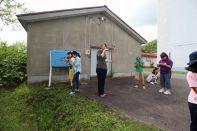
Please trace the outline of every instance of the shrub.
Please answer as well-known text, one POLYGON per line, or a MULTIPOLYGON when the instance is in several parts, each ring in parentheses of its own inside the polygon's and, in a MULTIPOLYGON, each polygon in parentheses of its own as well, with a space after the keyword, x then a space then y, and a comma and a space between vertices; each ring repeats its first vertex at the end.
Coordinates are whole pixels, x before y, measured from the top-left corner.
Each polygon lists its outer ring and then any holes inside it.
POLYGON ((145 53, 157 53, 157 40, 153 40, 151 41, 142 47, 142 52, 145 53))
POLYGON ((26 80, 26 62, 27 58, 26 51, 26 47, 24 43, 25 42, 18 42, 10 46, 8 46, 6 42, 0 42, 0 87, 15 87, 26 80))

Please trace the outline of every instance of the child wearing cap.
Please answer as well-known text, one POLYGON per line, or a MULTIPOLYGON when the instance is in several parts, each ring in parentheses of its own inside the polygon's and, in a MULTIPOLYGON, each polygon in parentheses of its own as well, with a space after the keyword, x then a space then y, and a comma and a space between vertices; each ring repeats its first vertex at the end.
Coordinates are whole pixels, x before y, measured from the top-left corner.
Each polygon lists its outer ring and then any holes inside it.
POLYGON ((72 88, 70 94, 72 96, 73 96, 75 92, 79 92, 79 76, 81 72, 81 60, 78 53, 75 51, 73 51, 72 54, 74 58, 74 62, 70 62, 71 66, 72 64, 74 75, 74 77, 72 83, 73 81, 72 85, 72 88))
POLYGON ((142 88, 145 89, 146 89, 144 81, 144 77, 143 73, 144 69, 144 62, 142 58, 141 57, 137 57, 135 61, 134 62, 134 66, 136 70, 135 77, 136 85, 133 87, 138 88, 140 83, 141 85, 142 83, 142 88))
POLYGON ((188 70, 187 76, 187 80, 190 90, 190 92, 188 98, 188 104, 190 112, 191 120, 190 131, 197 131, 197 51, 194 52, 189 55, 190 60, 188 64, 190 66, 186 67, 186 70, 188 70))

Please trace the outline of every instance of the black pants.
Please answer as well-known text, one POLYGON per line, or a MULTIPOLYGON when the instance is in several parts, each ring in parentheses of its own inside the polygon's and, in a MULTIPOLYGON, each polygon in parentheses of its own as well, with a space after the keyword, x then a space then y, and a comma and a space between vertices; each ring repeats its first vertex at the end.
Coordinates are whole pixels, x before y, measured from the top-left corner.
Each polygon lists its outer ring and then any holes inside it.
POLYGON ((78 72, 74 74, 74 77, 72 81, 73 84, 71 85, 73 85, 72 90, 73 93, 75 90, 75 89, 79 89, 79 78, 80 72, 78 72))
POLYGON ((105 78, 106 80, 107 70, 105 69, 101 69, 97 68, 96 70, 98 82, 98 90, 99 96, 103 94, 104 94, 105 78))
POLYGON ((188 101, 189 111, 190 109, 191 120, 190 131, 197 131, 197 104, 189 103, 188 101))

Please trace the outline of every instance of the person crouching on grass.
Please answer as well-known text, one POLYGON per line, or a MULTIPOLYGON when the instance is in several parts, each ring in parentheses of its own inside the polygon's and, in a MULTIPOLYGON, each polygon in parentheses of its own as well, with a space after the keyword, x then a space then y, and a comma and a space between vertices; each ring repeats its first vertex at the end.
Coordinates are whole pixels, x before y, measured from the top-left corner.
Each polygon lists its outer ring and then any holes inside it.
POLYGON ((137 84, 133 87, 138 88, 140 84, 142 84, 142 88, 145 89, 146 89, 145 85, 143 72, 144 70, 144 62, 142 58, 141 57, 137 57, 135 61, 134 60, 134 65, 136 69, 135 79, 136 83, 137 84))
POLYGON ((188 104, 190 112, 191 119, 190 130, 191 131, 197 131, 197 51, 194 52, 189 55, 190 60, 188 64, 188 67, 186 67, 186 70, 188 70, 187 76, 187 80, 190 90, 190 92, 188 98, 188 104))
POLYGON ((79 76, 81 72, 81 60, 77 52, 75 50, 74 52, 73 50, 72 55, 74 58, 74 62, 70 61, 70 65, 71 64, 73 68, 74 76, 72 83, 74 84, 72 84, 72 88, 70 94, 72 96, 73 96, 75 92, 79 92, 79 76))

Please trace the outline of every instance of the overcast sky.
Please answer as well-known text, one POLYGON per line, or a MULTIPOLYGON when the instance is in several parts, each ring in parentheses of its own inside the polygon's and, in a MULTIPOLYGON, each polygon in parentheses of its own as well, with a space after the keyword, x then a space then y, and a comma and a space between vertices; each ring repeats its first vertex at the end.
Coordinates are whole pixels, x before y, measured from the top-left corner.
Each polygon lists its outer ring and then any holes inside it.
MULTIPOLYGON (((41 11, 46 11, 63 9, 76 8, 84 7, 97 6, 106 5, 116 14, 127 23, 140 34, 147 40, 149 41, 157 38, 157 0, 54 0, 56 1, 50 0, 17 0, 26 4, 25 5, 25 6, 32 11, 36 12, 41 11)), ((13 31, 13 30, 6 27, 5 27, 3 31, 0 31, 0 39, 3 40, 7 41, 11 43, 17 41, 21 41, 25 40, 26 42, 26 33, 24 29, 13 31)))

